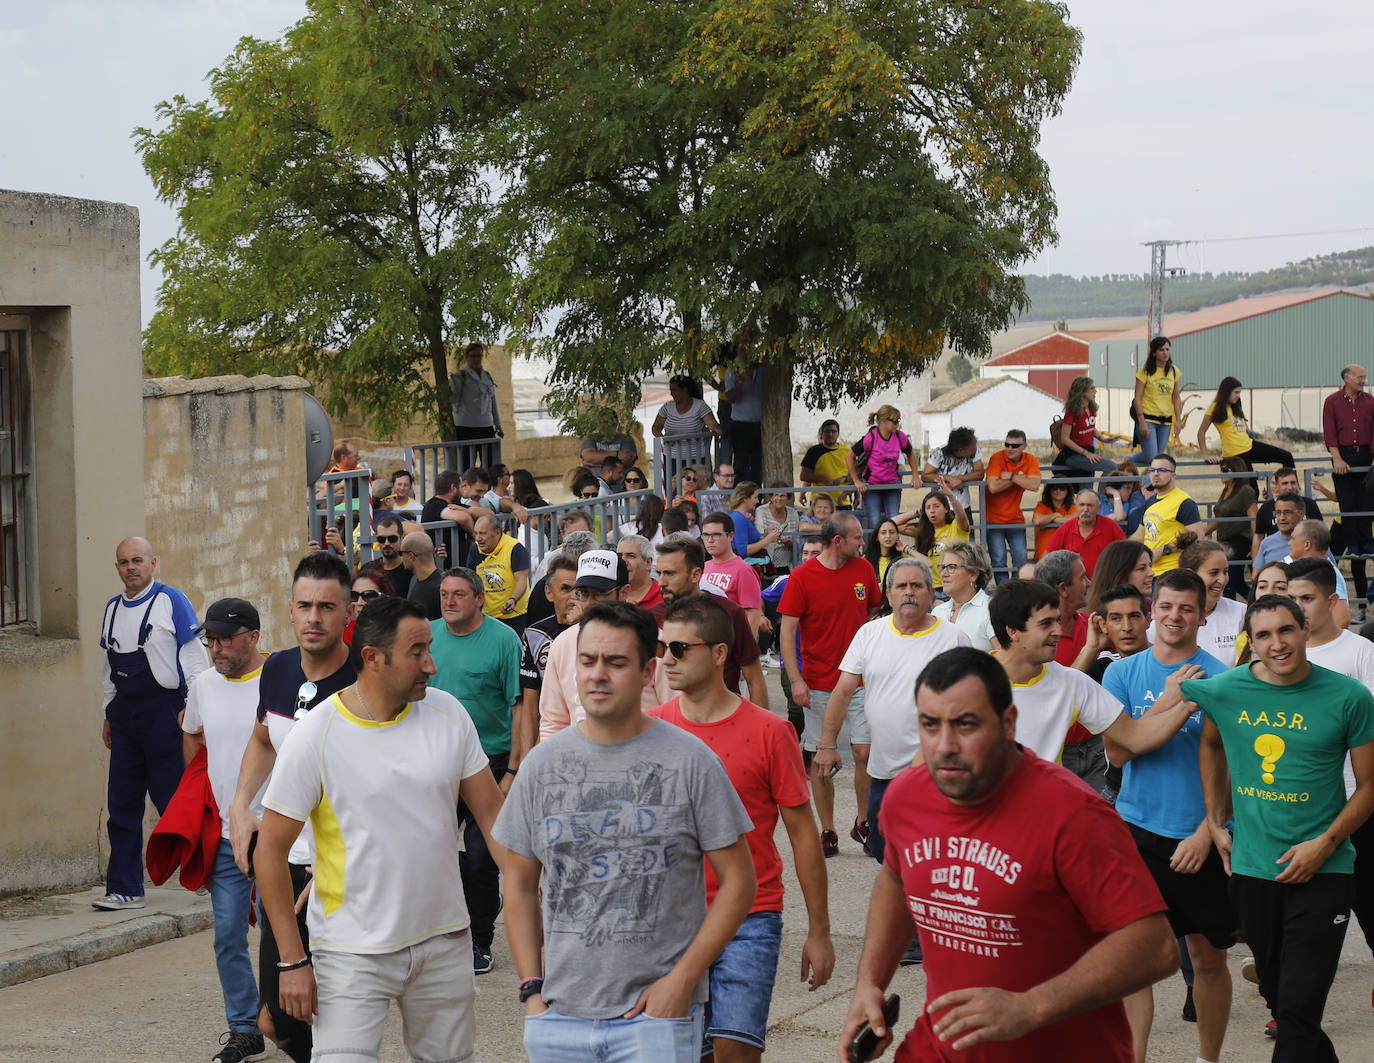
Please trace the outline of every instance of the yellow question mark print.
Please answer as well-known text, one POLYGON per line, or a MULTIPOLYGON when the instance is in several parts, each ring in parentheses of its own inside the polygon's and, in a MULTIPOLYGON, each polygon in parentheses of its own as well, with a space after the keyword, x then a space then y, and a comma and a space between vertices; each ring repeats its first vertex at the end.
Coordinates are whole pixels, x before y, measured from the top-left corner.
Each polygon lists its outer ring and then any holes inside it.
POLYGON ((1283 756, 1286 747, 1282 738, 1273 734, 1264 734, 1257 737, 1254 743, 1254 751, 1261 757, 1262 779, 1267 784, 1271 784, 1275 781, 1274 771, 1277 761, 1283 756))

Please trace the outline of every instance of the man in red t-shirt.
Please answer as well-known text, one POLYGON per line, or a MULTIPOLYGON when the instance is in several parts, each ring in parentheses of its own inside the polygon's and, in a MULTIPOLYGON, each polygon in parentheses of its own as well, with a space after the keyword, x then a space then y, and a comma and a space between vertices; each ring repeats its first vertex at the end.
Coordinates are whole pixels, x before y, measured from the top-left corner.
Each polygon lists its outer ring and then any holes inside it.
POLYGON ((1047 552, 1059 550, 1069 550, 1079 555, 1083 562, 1087 576, 1091 579, 1101 552, 1111 543, 1125 539, 1125 533, 1116 521, 1100 517, 1100 500, 1095 492, 1085 489, 1078 492, 1074 502, 1078 519, 1061 525, 1051 536, 1047 544, 1047 552))
POLYGON ((1070 774, 1015 743, 1016 714, 1009 679, 993 656, 962 646, 933 658, 916 683, 923 763, 894 779, 879 814, 887 852, 873 890, 856 987, 838 1049, 842 1061, 862 1021, 872 1023, 883 1050, 893 1037, 881 1020, 882 999, 915 922, 924 950, 928 999, 895 1056, 898 1063, 955 1060, 966 1063, 1132 1063, 1133 1044, 1121 998, 1177 971, 1179 961, 1162 898, 1122 822, 1112 809, 1070 774))
MULTIPOLYGON (((849 512, 836 513, 822 523, 819 536, 823 548, 820 556, 799 566, 790 576, 778 608, 781 616, 780 648, 794 701, 803 709, 805 721, 802 748, 807 761, 819 747, 826 705, 839 680, 839 666, 856 632, 882 605, 881 592, 873 566, 861 556, 864 536, 858 520, 849 512), (798 630, 806 649, 803 663, 797 660, 798 630)), ((854 785, 858 809, 867 809, 868 785, 866 766, 870 740, 861 687, 851 700, 845 719, 855 763, 854 785)), ((812 793, 821 825, 822 850, 828 858, 838 853, 838 836, 834 829, 834 785, 830 775, 811 768, 812 793)), ((856 824, 850 835, 861 844, 866 844, 867 822, 856 824)))
MULTIPOLYGON (((724 683, 724 664, 734 629, 728 613, 712 595, 695 595, 674 601, 666 612, 659 648, 668 683, 680 696, 649 713, 700 738, 719 756, 754 825, 747 837, 759 887, 748 917, 710 969, 710 995, 706 1016, 706 1037, 714 1043, 714 1059, 758 1063, 764 1050, 769 1008, 781 944, 783 898, 782 861, 773 837, 780 814, 786 829, 808 914, 809 932, 802 951, 801 969, 813 992, 828 982, 834 965, 827 901, 827 879, 803 763, 792 727, 785 720, 731 692, 724 683)), ((707 905, 714 901, 716 882, 709 865, 706 872, 707 905)))

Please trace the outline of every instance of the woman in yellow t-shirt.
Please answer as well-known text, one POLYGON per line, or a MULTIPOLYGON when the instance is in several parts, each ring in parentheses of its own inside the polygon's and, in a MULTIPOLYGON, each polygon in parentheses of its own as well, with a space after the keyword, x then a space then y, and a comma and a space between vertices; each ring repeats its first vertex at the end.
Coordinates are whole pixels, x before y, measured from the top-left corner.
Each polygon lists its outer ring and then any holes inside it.
POLYGON ((1243 457, 1252 467, 1260 463, 1276 463, 1282 468, 1293 468, 1293 455, 1289 452, 1250 437, 1241 399, 1242 383, 1234 376, 1226 376, 1220 383, 1213 401, 1204 414, 1197 436, 1199 450, 1210 464, 1218 464, 1222 458, 1243 457), (1220 456, 1207 455, 1206 438, 1208 427, 1214 425, 1221 440, 1222 452, 1220 456))
POLYGON ((1181 395, 1178 389, 1179 371, 1171 360, 1171 343, 1167 337, 1157 336, 1150 341, 1148 354, 1144 366, 1136 373, 1134 401, 1138 431, 1141 441, 1141 450, 1131 456, 1130 461, 1148 464, 1159 453, 1167 451, 1174 424, 1182 422, 1182 408, 1181 395))
POLYGON ((898 516, 898 526, 903 532, 914 536, 916 550, 930 559, 934 589, 942 590, 942 582, 939 572, 940 557, 950 543, 970 540, 968 516, 956 494, 932 490, 923 498, 920 509, 898 516))

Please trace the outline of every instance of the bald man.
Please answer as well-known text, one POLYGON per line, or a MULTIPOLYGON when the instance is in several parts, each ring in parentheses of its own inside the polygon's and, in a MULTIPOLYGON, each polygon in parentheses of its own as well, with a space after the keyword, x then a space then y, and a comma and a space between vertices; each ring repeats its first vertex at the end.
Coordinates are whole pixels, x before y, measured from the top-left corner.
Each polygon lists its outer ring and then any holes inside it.
POLYGON ((108 602, 103 612, 100 644, 105 653, 102 671, 104 715, 102 738, 110 754, 107 800, 107 829, 110 847, 105 896, 93 902, 94 908, 110 911, 140 908, 145 906, 142 823, 149 796, 161 814, 178 786, 183 770, 181 723, 189 683, 211 664, 199 637, 199 622, 194 608, 182 592, 155 580, 157 562, 151 543, 136 535, 118 543, 115 565, 125 590, 108 602))
POLYGON ((525 628, 531 564, 530 555, 526 547, 504 532, 500 519, 493 514, 485 513, 474 520, 474 540, 466 560, 467 566, 482 578, 485 594, 484 612, 522 634, 525 628))
POLYGON ((406 534, 400 543, 403 566, 412 573, 412 578, 406 597, 410 600, 418 602, 425 610, 430 620, 436 620, 441 618, 440 591, 441 576, 436 566, 434 544, 424 531, 417 531, 406 534))

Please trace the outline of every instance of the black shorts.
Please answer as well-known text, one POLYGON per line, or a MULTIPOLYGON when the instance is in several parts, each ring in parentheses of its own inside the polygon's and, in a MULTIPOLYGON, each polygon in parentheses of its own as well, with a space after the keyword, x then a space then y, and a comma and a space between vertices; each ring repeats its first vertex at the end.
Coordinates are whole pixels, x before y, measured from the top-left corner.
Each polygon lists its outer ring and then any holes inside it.
POLYGON ((1129 831, 1146 866, 1159 888, 1167 907, 1168 920, 1176 937, 1200 933, 1214 948, 1225 949, 1237 942, 1239 920, 1230 896, 1227 877, 1220 855, 1213 846, 1198 873, 1185 875, 1170 868, 1170 860, 1180 840, 1164 837, 1127 823, 1129 831))
MULTIPOLYGON (((280 959, 277 943, 265 911, 260 909, 259 985, 261 1005, 266 1008, 271 1016, 277 1040, 287 1042, 283 1049, 296 1063, 308 1063, 311 1055, 312 1029, 310 1025, 287 1014, 280 1006, 278 963, 280 959)), ((293 899, 298 899, 311 878, 306 865, 288 864, 291 876, 293 899)), ((306 924, 306 910, 302 909, 296 919, 302 942, 308 955, 310 951, 308 930, 306 924)))

